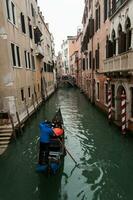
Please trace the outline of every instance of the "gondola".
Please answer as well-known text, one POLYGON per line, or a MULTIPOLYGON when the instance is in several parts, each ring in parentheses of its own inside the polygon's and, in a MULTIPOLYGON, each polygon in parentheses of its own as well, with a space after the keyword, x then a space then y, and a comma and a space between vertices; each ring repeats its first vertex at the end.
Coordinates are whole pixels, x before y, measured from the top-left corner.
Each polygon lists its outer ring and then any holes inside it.
MULTIPOLYGON (((64 139, 64 133, 59 136, 55 135, 50 138, 50 142, 49 144, 48 151, 49 153, 47 162, 46 163, 45 156, 45 150, 43 153, 43 163, 39 164, 38 162, 36 169, 37 172, 43 172, 52 174, 56 174, 59 170, 61 166, 63 161, 64 161, 65 152, 64 139)), ((51 119, 51 124, 53 127, 53 129, 58 129, 58 127, 61 127, 63 130, 63 120, 60 108, 56 113, 52 120, 51 119), (57 125, 56 126, 56 127, 53 126, 57 125)))

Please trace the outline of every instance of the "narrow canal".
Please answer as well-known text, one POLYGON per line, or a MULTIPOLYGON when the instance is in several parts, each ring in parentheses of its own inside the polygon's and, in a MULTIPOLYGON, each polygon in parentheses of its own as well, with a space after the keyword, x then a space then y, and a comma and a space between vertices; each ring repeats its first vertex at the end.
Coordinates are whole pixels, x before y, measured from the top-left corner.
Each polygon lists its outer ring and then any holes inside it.
POLYGON ((109 125, 105 115, 101 113, 98 109, 90 104, 84 96, 80 93, 78 89, 68 89, 66 90, 60 90, 49 99, 44 106, 43 105, 37 114, 33 116, 27 124, 24 131, 23 136, 19 136, 16 141, 12 142, 5 154, 0 157, 0 200, 120 200, 133 200, 133 137, 123 137, 117 127, 109 125), (61 109, 64 121, 66 138, 65 143, 67 147, 79 164, 76 168, 74 163, 68 155, 65 157, 64 164, 59 174, 55 176, 47 177, 42 174, 37 174, 35 171, 38 154, 38 142, 39 132, 38 125, 44 118, 51 119, 58 107, 62 108, 61 109))

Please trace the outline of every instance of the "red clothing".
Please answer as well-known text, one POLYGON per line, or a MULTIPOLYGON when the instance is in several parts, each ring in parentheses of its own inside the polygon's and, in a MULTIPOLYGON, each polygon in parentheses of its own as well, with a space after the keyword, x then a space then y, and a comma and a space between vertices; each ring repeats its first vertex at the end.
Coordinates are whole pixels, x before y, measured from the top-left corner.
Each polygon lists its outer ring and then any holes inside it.
POLYGON ((54 132, 56 136, 60 136, 64 134, 64 130, 60 128, 53 128, 53 132, 54 132))

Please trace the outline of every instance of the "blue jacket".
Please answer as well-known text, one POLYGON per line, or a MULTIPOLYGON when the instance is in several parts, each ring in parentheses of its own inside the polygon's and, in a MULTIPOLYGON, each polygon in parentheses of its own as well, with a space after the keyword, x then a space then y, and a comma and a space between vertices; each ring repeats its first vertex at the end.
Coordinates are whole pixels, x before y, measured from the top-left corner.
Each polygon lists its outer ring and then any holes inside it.
POLYGON ((40 132, 40 142, 45 143, 49 143, 50 141, 50 137, 53 136, 53 132, 52 129, 49 124, 48 124, 44 122, 43 122, 39 124, 40 132))

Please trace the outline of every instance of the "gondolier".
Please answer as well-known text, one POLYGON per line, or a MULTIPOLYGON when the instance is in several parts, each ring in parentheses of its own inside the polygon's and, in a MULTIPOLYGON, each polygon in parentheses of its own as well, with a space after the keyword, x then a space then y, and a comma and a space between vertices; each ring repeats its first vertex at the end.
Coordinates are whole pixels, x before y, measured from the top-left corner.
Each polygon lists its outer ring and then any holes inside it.
POLYGON ((52 129, 51 123, 45 120, 45 121, 39 124, 40 132, 40 145, 39 160, 39 164, 44 164, 45 161, 46 165, 48 163, 49 149, 49 145, 51 137, 55 134, 54 133, 52 129))

